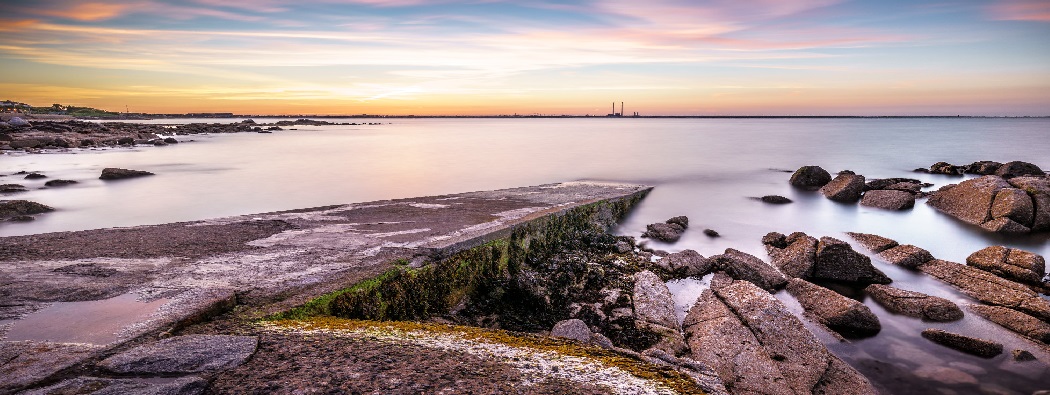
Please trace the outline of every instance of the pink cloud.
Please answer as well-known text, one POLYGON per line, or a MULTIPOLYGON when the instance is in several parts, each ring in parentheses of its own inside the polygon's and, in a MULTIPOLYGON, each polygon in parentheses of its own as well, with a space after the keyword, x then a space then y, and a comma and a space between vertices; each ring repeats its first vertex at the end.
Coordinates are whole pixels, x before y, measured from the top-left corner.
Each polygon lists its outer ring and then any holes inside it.
POLYGON ((1043 0, 1002 0, 989 7, 989 11, 995 20, 1014 20, 1029 21, 1050 22, 1050 2, 1043 0))
POLYGON ((89 2, 61 7, 48 8, 35 10, 36 14, 83 21, 96 21, 109 19, 123 14, 130 6, 130 4, 122 4, 93 2, 89 2))

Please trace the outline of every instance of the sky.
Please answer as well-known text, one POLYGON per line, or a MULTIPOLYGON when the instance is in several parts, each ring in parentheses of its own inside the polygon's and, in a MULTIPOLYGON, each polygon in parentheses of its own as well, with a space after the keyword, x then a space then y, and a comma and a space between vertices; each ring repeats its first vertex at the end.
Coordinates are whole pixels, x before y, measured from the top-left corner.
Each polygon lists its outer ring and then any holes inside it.
POLYGON ((243 114, 519 115, 606 115, 623 101, 625 114, 656 115, 1050 115, 1050 0, 899 1, 780 0, 650 1, 591 0, 545 1, 455 0, 236 0, 0 0, 0 98, 46 107, 54 103, 147 113, 228 112, 243 114))

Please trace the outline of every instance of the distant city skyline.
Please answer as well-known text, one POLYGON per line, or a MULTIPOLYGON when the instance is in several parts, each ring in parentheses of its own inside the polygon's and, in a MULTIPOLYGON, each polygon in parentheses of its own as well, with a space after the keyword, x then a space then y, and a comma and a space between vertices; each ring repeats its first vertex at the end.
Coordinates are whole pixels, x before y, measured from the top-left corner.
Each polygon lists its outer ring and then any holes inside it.
POLYGON ((760 0, 756 1, 609 1, 305 0, 301 1, 139 0, 98 1, 38 0, 30 2, 6 2, 0 9, 0 88, 6 99, 42 106, 54 103, 142 113, 228 112, 254 114, 496 115, 505 114, 607 115, 612 103, 626 102, 626 115, 919 115, 1050 116, 1050 2, 1043 0, 913 1, 760 0))

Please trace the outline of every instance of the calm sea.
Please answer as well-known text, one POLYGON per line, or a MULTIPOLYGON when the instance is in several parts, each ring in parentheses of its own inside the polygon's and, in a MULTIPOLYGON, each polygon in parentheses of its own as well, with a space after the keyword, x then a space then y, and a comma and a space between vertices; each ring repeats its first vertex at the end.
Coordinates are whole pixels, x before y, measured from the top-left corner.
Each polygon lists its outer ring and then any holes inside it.
MULTIPOLYGON (((979 160, 1024 160, 1050 170, 1050 119, 906 118, 902 119, 383 119, 381 125, 300 127, 271 134, 245 134, 178 136, 184 143, 172 146, 0 156, 0 174, 39 170, 50 177, 81 181, 70 187, 42 189, 43 182, 0 177, 1 183, 18 182, 34 189, 17 197, 37 201, 60 209, 26 224, 0 224, 0 236, 173 222, 335 204, 474 191, 586 179, 642 183, 657 187, 615 231, 638 237, 647 225, 679 214, 689 216, 691 228, 676 244, 650 243, 654 247, 672 251, 691 248, 708 257, 730 247, 766 257, 759 238, 771 231, 846 238, 846 231, 874 233, 928 249, 938 258, 962 262, 968 254, 990 245, 1003 244, 1050 256, 1047 235, 1007 238, 992 235, 935 211, 920 202, 912 211, 892 212, 829 201, 816 193, 794 190, 787 183, 791 171, 803 165, 820 165, 832 173, 847 169, 871 178, 911 177, 935 184, 933 189, 965 178, 915 173, 911 170, 941 161, 964 165, 979 160), (154 171, 157 176, 106 184, 96 178, 105 166, 154 171), (768 205, 749 198, 771 194, 783 195, 796 201, 787 205, 768 205), (723 235, 712 239, 700 231, 708 227, 723 235)), ((1042 363, 1023 365, 1003 356, 989 361, 944 349, 917 337, 918 330, 935 327, 1008 340, 1007 347, 1037 349, 974 317, 954 324, 935 324, 891 315, 869 299, 864 301, 883 318, 883 335, 844 343, 825 339, 838 354, 880 382, 901 375, 902 388, 889 388, 895 393, 918 391, 926 381, 965 392, 976 388, 965 375, 952 386, 933 379, 937 372, 916 372, 919 366, 933 362, 978 379, 985 390, 1031 391, 1050 373, 1042 363), (902 369, 889 369, 870 361, 898 361, 902 369)), ((971 300, 925 276, 877 263, 901 288, 918 290, 966 303, 971 300)), ((691 304, 704 281, 672 282, 682 313, 691 304)), ((213 122, 217 120, 163 120, 156 123, 213 122)), ((796 307, 783 292, 777 296, 796 307)))

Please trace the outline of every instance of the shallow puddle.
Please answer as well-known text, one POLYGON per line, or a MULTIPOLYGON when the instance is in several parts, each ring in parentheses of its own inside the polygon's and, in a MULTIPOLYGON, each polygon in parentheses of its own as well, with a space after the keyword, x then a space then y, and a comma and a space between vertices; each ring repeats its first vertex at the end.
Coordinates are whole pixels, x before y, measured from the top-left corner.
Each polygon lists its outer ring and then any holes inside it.
POLYGON ((104 300, 77 302, 57 302, 20 320, 14 321, 4 340, 13 341, 27 340, 66 343, 83 343, 103 345, 118 340, 121 331, 130 325, 143 321, 170 299, 160 299, 150 302, 137 301, 137 295, 131 293, 104 300))

